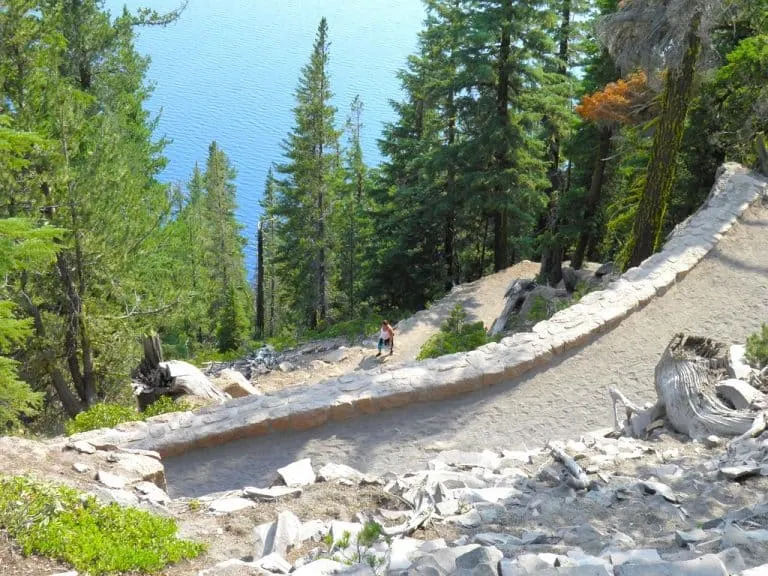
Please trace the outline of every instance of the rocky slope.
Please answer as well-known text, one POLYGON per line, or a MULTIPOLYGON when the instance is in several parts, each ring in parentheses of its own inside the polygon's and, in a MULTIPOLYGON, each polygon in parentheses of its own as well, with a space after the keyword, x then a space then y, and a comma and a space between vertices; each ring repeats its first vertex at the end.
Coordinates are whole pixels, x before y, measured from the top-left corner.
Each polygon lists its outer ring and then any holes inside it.
MULTIPOLYGON (((427 469, 398 476, 369 477, 337 462, 316 466, 306 459, 276 471, 273 486, 244 487, 238 491, 171 500, 163 491, 162 467, 155 455, 58 441, 45 443, 3 438, 3 473, 27 472, 96 492, 99 497, 127 505, 141 506, 178 518, 183 536, 209 542, 208 556, 168 570, 167 575, 324 574, 486 574, 490 576, 561 575, 758 575, 768 570, 768 434, 732 443, 712 436, 702 443, 690 442, 656 422, 646 440, 615 438, 606 430, 528 451, 436 452, 427 469), (586 489, 580 489, 563 462, 577 463, 588 479, 586 489)), ((43 563, 39 575, 52 573, 43 563)))

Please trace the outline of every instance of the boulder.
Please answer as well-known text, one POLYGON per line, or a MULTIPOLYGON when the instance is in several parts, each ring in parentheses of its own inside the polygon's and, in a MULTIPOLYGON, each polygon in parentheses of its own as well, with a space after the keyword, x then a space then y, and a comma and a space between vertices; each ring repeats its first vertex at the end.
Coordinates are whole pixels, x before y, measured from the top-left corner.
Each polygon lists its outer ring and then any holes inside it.
POLYGON ((285 361, 279 364, 279 367, 280 371, 285 373, 293 371, 295 368, 293 364, 289 362, 285 361))
POLYGON ((240 372, 230 369, 223 369, 214 383, 222 390, 234 398, 244 397, 254 395, 260 395, 263 393, 257 388, 240 372))

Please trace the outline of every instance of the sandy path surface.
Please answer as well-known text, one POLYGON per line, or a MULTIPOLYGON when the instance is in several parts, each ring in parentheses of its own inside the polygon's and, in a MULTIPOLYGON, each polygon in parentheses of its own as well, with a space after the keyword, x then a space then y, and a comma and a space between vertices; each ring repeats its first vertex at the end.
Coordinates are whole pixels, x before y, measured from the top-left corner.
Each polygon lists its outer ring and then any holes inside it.
POLYGON ((393 356, 376 357, 376 344, 372 339, 367 345, 347 347, 346 358, 342 361, 310 366, 314 360, 322 360, 327 353, 305 355, 295 361, 296 371, 284 373, 276 370, 266 375, 256 377, 254 383, 264 392, 271 392, 292 386, 310 384, 355 371, 377 369, 390 370, 402 363, 414 360, 429 337, 437 332, 456 304, 461 304, 467 312, 471 321, 482 321, 489 329, 503 311, 505 303, 504 295, 513 281, 522 278, 534 278, 538 273, 540 264, 528 261, 523 261, 502 271, 482 278, 474 282, 460 285, 428 309, 419 312, 396 325, 395 348, 393 356))
POLYGON ((500 272, 482 278, 474 282, 457 286, 446 296, 432 306, 398 323, 395 336, 395 353, 393 357, 398 363, 414 360, 427 339, 437 332, 456 304, 461 304, 467 313, 471 321, 482 321, 488 330, 503 311, 505 304, 504 294, 514 280, 522 278, 533 278, 538 274, 540 265, 530 261, 523 261, 500 272))
POLYGON ((431 450, 453 448, 470 450, 540 446, 550 438, 571 438, 589 430, 613 424, 607 388, 615 384, 636 401, 654 399, 653 370, 664 348, 676 331, 690 331, 728 342, 741 342, 768 320, 768 208, 753 208, 689 275, 665 295, 624 321, 620 326, 586 346, 561 357, 547 369, 533 372, 517 380, 464 396, 373 415, 304 432, 245 439, 217 447, 195 451, 165 462, 171 495, 198 495, 208 492, 269 483, 275 477, 275 469, 297 459, 310 456, 317 465, 332 462, 345 463, 365 471, 381 473, 391 470, 399 473, 419 467, 430 458, 431 450))

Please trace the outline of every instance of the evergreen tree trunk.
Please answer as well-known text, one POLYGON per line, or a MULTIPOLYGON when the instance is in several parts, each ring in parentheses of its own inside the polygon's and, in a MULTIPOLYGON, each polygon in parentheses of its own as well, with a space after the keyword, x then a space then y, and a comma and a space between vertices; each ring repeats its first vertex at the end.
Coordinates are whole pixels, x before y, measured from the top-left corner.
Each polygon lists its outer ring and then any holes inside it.
MULTIPOLYGON (((560 168, 561 146, 561 140, 560 129, 553 121, 549 121, 550 126, 549 163, 549 172, 550 188, 548 192, 549 204, 546 219, 545 233, 550 238, 542 253, 539 277, 550 286, 556 286, 562 279, 563 243, 559 235, 559 207, 560 193, 563 187, 560 168)), ((571 0, 564 0, 562 6, 559 49, 558 54, 558 74, 566 77, 569 51, 571 16, 571 0)))
POLYGON ((646 182, 633 227, 630 249, 630 256, 626 267, 637 266, 652 254, 661 242, 663 224, 670 193, 675 181, 677 155, 681 145, 687 113, 691 99, 696 62, 700 51, 701 41, 699 34, 699 26, 702 16, 698 15, 693 18, 686 40, 687 49, 680 68, 668 71, 662 98, 661 112, 656 125, 652 150, 646 173, 646 182))
POLYGON ((265 328, 264 297, 264 254, 263 231, 263 221, 260 220, 257 230, 257 276, 256 299, 256 312, 255 327, 257 337, 263 337, 265 328))
MULTIPOLYGON (((456 207, 456 172, 455 163, 452 156, 448 163, 447 170, 447 191, 449 208, 445 223, 445 237, 444 241, 445 257, 448 289, 457 281, 456 275, 455 256, 455 247, 454 243, 455 235, 456 207)), ((455 114, 456 116, 454 97, 452 89, 448 94, 447 103, 448 124, 447 135, 447 144, 452 153, 455 142, 456 127, 455 124, 455 114)))
POLYGON ((582 229, 580 233, 575 251, 571 261, 571 266, 575 269, 581 269, 588 245, 592 237, 594 224, 593 220, 601 197, 605 171, 610 150, 613 130, 607 126, 603 126, 600 131, 598 151, 589 190, 585 201, 582 224, 582 229))
MULTIPOLYGON (((504 21, 502 25, 497 66, 497 96, 496 100, 497 120, 505 128, 509 123, 509 77, 508 62, 510 55, 511 36, 508 23, 504 21)), ((498 272, 506 268, 509 264, 508 255, 508 211, 506 205, 506 196, 508 192, 501 184, 497 182, 494 199, 497 203, 494 216, 494 270, 498 272)), ((508 151, 504 148, 496 151, 496 164, 495 169, 500 173, 505 172, 508 164, 508 151)))

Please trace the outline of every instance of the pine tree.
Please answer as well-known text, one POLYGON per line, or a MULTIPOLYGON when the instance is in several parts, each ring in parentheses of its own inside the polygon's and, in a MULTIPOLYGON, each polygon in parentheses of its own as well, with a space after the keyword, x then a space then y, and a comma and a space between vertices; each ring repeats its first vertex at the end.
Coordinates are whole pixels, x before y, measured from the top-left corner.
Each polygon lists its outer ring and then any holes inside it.
POLYGON ((319 25, 310 61, 303 69, 296 93, 297 104, 294 109, 295 125, 284 145, 286 162, 277 167, 282 177, 274 211, 277 218, 280 260, 278 272, 287 303, 297 316, 296 321, 309 328, 316 328, 327 320, 329 309, 328 305, 332 235, 329 229, 330 215, 340 177, 339 133, 335 124, 335 109, 330 103, 332 95, 328 71, 329 47, 327 20, 323 18, 319 25))
POLYGON ((541 69, 541 55, 546 51, 548 40, 541 30, 537 6, 519 0, 480 0, 470 3, 464 63, 469 81, 467 88, 478 96, 468 100, 469 111, 467 120, 471 149, 469 175, 472 181, 469 185, 483 194, 486 212, 490 215, 493 225, 494 271, 500 271, 517 258, 510 251, 512 238, 527 237, 542 203, 547 172, 543 144, 534 133, 533 128, 539 116, 531 104, 536 95, 537 78, 541 69))
POLYGON ((214 141, 210 144, 203 181, 204 191, 204 213, 207 226, 206 243, 207 266, 215 296, 211 301, 209 315, 215 320, 217 345, 221 352, 235 350, 245 343, 251 322, 248 312, 250 291, 245 277, 243 250, 246 244, 240 233, 241 228, 236 219, 236 188, 234 184, 235 172, 226 155, 214 141))

